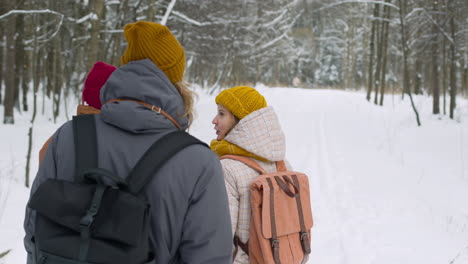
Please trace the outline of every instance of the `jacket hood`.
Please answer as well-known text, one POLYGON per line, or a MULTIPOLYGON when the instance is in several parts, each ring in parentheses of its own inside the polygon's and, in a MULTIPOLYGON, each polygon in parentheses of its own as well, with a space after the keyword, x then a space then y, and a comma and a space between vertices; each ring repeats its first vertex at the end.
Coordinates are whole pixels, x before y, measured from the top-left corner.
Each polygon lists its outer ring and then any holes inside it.
POLYGON ((285 137, 274 109, 270 105, 257 111, 253 112, 242 119, 239 122, 228 134, 225 138, 225 140, 238 146, 254 154, 272 161, 279 161, 285 159, 285 137))
POLYGON ((130 62, 114 71, 100 92, 100 98, 103 105, 101 109, 101 116, 104 122, 133 133, 151 133, 177 129, 172 122, 162 115, 155 112, 142 105, 135 102, 129 101, 115 102, 104 104, 111 99, 130 99, 140 101, 160 107, 177 121, 181 126, 184 131, 188 125, 188 119, 182 116, 184 109, 183 101, 181 96, 177 90, 164 73, 149 59, 130 62))

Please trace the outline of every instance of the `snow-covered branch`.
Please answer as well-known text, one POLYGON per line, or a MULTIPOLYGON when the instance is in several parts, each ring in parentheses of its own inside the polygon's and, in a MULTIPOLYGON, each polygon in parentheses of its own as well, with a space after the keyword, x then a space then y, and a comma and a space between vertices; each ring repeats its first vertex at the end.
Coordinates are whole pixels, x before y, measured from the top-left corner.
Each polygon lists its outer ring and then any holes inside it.
POLYGON ((388 6, 397 10, 399 10, 399 7, 393 4, 384 2, 384 1, 363 0, 362 0, 343 0, 345 1, 341 1, 327 5, 323 7, 317 9, 312 12, 318 12, 322 10, 327 9, 338 6, 343 4, 354 3, 358 3, 363 4, 361 3, 370 4, 378 4, 386 6, 388 6))
POLYGON ((80 24, 86 21, 91 20, 97 20, 98 18, 98 16, 94 13, 92 12, 87 15, 82 17, 82 18, 77 19, 76 22, 78 24, 80 24))
POLYGON ((53 14, 59 16, 60 18, 58 25, 56 26, 56 30, 52 33, 50 37, 44 40, 40 40, 40 42, 47 42, 54 38, 60 30, 63 23, 64 15, 61 13, 47 9, 43 9, 45 10, 11 10, 3 15, 0 16, 0 20, 9 16, 9 15, 16 14, 53 14))
POLYGON ((266 49, 270 47, 279 41, 287 36, 287 32, 284 32, 283 34, 274 39, 267 43, 266 43, 258 48, 261 50, 266 49))
POLYGON ((271 26, 276 24, 278 22, 284 19, 283 17, 288 13, 288 11, 286 8, 282 13, 273 20, 263 25, 263 27, 271 27, 271 26))
POLYGON ((213 24, 210 22, 200 22, 194 19, 190 18, 184 14, 181 13, 177 11, 173 11, 172 14, 176 16, 189 23, 190 24, 201 27, 201 26, 205 26, 213 24))
POLYGON ((63 19, 64 15, 58 12, 47 9, 42 9, 44 10, 11 10, 8 12, 2 15, 0 15, 0 20, 9 16, 13 14, 53 14, 57 15, 61 17, 61 22, 63 19))
POLYGON ((415 13, 419 12, 424 11, 424 8, 414 8, 412 11, 407 14, 404 18, 404 20, 406 20, 413 16, 415 13))
POLYGON ((168 6, 166 10, 166 12, 160 23, 163 25, 166 25, 168 19, 177 0, 172 0, 168 6))
POLYGON ((112 34, 117 33, 122 33, 124 32, 123 29, 117 29, 115 30, 101 30, 100 33, 108 33, 112 34))
POLYGON ((423 11, 423 12, 426 16, 431 22, 431 23, 435 25, 438 29, 452 45, 454 45, 454 41, 444 30, 427 12, 424 8, 423 11))

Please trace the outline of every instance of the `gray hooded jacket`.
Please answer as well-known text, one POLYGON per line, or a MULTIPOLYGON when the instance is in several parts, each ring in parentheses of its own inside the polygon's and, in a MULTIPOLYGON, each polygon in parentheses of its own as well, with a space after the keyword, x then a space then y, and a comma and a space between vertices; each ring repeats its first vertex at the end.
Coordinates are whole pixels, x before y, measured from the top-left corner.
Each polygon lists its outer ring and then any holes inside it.
MULTIPOLYGON (((231 263, 232 238, 228 205, 222 170, 217 157, 207 148, 200 145, 192 145, 178 153, 164 165, 146 188, 146 196, 151 205, 152 236, 155 243, 156 263, 231 263)), ((162 136, 177 129, 168 119, 135 102, 123 101, 103 105, 101 114, 96 115, 96 124, 98 148, 98 162, 100 167, 112 171, 121 178, 125 178, 147 149, 162 136)), ((162 71, 157 68, 149 59, 129 63, 117 69, 111 76, 101 91, 101 102, 106 102, 111 99, 124 98, 137 100, 159 106, 177 120, 185 130, 188 123, 186 118, 179 117, 183 110, 183 102, 178 92, 162 71)), ((31 195, 35 192, 40 184, 50 178, 58 178, 72 181, 74 176, 74 148, 72 122, 67 122, 57 130, 41 164, 31 190, 31 195)), ((28 263, 33 263, 34 245, 33 240, 35 217, 35 211, 27 208, 24 225, 26 235, 24 241, 28 256, 28 263)))

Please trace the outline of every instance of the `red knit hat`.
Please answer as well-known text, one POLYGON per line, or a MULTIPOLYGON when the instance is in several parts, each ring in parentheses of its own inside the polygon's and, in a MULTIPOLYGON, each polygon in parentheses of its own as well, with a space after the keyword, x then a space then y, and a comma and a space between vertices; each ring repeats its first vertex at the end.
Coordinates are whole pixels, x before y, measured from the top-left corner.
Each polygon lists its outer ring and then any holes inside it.
POLYGON ((100 95, 100 91, 103 86, 114 70, 118 69, 113 66, 100 61, 97 61, 94 65, 88 74, 84 84, 84 88, 82 94, 82 100, 91 106, 97 109, 101 109, 100 95))

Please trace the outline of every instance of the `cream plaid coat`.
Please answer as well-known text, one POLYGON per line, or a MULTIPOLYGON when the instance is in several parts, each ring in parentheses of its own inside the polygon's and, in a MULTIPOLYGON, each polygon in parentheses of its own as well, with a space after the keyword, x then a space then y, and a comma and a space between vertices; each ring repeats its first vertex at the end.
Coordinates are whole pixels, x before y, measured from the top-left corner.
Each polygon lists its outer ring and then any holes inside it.
MULTIPOLYGON (((266 107, 252 113, 243 118, 229 133, 224 139, 254 154, 272 161, 279 161, 285 159, 285 138, 276 115, 272 107, 266 107)), ((259 176, 258 172, 238 161, 223 159, 221 162, 225 177, 225 182, 228 195, 232 229, 233 234, 237 234, 244 243, 248 241, 249 237, 249 226, 251 213, 249 195, 249 187, 253 180, 259 176)), ((240 248, 233 263, 249 263, 248 257, 240 248)), ((264 162, 256 160, 267 172, 272 172, 276 171, 275 163, 264 162)), ((290 169, 289 163, 287 166, 290 169)))

